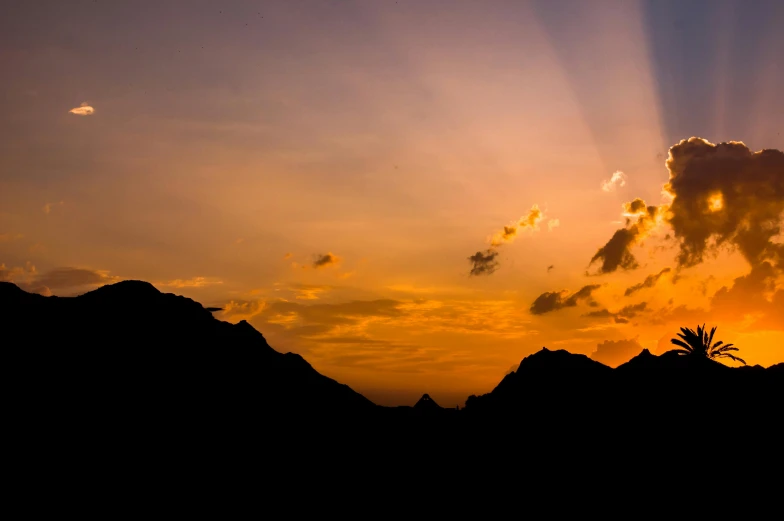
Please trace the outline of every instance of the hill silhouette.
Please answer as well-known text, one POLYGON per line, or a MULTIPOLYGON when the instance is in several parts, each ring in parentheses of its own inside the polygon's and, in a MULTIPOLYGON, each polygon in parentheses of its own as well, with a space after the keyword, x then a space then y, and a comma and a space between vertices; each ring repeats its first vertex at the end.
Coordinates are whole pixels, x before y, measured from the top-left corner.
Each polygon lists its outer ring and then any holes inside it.
POLYGON ((0 283, 0 314, 4 321, 3 336, 13 339, 10 358, 18 378, 25 378, 28 400, 38 395, 41 403, 68 402, 71 410, 134 410, 171 419, 172 415, 203 416, 209 412, 222 415, 283 411, 293 414, 305 414, 328 410, 333 413, 375 409, 376 405, 355 391, 319 373, 298 354, 280 353, 269 346, 264 336, 245 321, 233 324, 217 320, 210 311, 191 299, 161 292, 147 282, 125 281, 105 286, 76 297, 45 297, 25 292, 11 283, 0 283))
POLYGON ((285 418, 342 430, 350 436, 363 431, 369 439, 418 437, 424 425, 441 440, 498 444, 503 439, 514 445, 521 434, 540 440, 562 437, 567 432, 605 433, 594 441, 606 442, 610 433, 643 436, 677 437, 677 430, 689 426, 708 430, 720 426, 728 428, 770 425, 784 393, 784 366, 731 368, 709 359, 670 352, 657 356, 646 350, 614 369, 583 355, 545 348, 524 358, 515 372, 507 374, 490 393, 469 397, 463 409, 443 409, 427 395, 409 407, 379 407, 347 386, 317 372, 300 355, 275 351, 260 332, 244 321, 234 324, 217 320, 209 309, 190 299, 159 291, 147 282, 129 281, 108 285, 76 297, 46 297, 28 293, 10 283, 0 283, 0 312, 6 360, 14 393, 12 407, 23 425, 38 426, 31 435, 42 436, 41 422, 58 425, 132 429, 176 427, 177 432, 196 429, 258 435, 259 429, 285 429, 289 423, 276 421, 285 418))

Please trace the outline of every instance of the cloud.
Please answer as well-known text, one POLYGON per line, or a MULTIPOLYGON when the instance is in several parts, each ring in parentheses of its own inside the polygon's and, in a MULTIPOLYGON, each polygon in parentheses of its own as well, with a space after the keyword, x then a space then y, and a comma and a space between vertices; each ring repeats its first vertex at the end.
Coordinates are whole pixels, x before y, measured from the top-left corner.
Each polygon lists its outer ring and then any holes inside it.
POLYGON ((736 278, 730 287, 725 286, 719 289, 712 297, 710 303, 711 316, 727 321, 733 321, 750 316, 755 317, 754 328, 759 328, 780 330, 784 329, 784 307, 781 306, 784 290, 777 288, 777 280, 780 272, 771 263, 766 261, 752 268, 749 274, 736 278))
POLYGON ((624 293, 625 296, 630 296, 639 291, 645 288, 650 288, 655 286, 658 281, 663 275, 672 271, 671 268, 668 267, 663 269, 658 273, 647 276, 643 282, 634 285, 626 289, 624 293))
POLYGON ((95 109, 86 102, 82 102, 80 106, 72 109, 68 111, 69 113, 81 116, 88 116, 94 114, 95 109))
POLYGON ((498 267, 498 263, 496 259, 498 255, 497 251, 493 249, 489 249, 484 252, 479 251, 479 252, 467 258, 472 263, 472 267, 469 274, 473 276, 484 275, 489 275, 495 272, 498 267))
POLYGON ((6 268, 5 264, 0 264, 0 281, 14 283, 22 289, 28 292, 40 294, 46 296, 52 296, 52 289, 58 289, 112 283, 120 279, 108 275, 107 272, 76 268, 58 268, 43 274, 39 274, 35 266, 28 261, 24 267, 18 267, 6 268))
POLYGON ((577 305, 579 301, 591 299, 591 294, 602 286, 598 284, 585 286, 578 291, 570 295, 568 290, 552 292, 546 292, 537 297, 530 307, 530 314, 539 315, 558 310, 567 307, 573 307, 577 305))
POLYGON ((548 222, 548 231, 552 231, 555 227, 556 228, 560 226, 560 220, 558 219, 550 219, 548 222))
POLYGON ((621 171, 614 172, 609 180, 602 182, 602 190, 606 192, 611 192, 617 187, 621 187, 625 186, 626 182, 626 175, 621 171))
MULTIPOLYGON (((472 265, 469 275, 489 275, 495 272, 498 267, 498 247, 513 242, 521 230, 527 229, 533 231, 539 231, 539 223, 545 219, 544 214, 537 204, 534 204, 526 215, 504 227, 489 238, 490 247, 484 252, 478 252, 468 258, 472 265)), ((556 219, 551 219, 548 223, 548 230, 550 231, 561 223, 556 219)))
POLYGON ((727 142, 716 145, 700 138, 692 137, 671 147, 666 163, 670 177, 663 191, 672 198, 667 219, 679 244, 678 267, 691 267, 702 262, 706 254, 715 252, 723 245, 735 246, 753 267, 767 260, 781 268, 784 261, 784 246, 772 240, 781 233, 781 220, 784 209, 784 153, 778 150, 770 149, 753 152, 742 142, 727 142))
POLYGON ((108 275, 108 271, 99 271, 88 269, 69 267, 63 267, 54 269, 36 278, 33 285, 39 285, 46 286, 53 289, 70 288, 83 286, 100 285, 110 284, 119 281, 118 277, 108 275))
POLYGON ((534 231, 538 229, 538 225, 544 218, 543 212, 539 209, 538 205, 534 204, 529 211, 527 215, 522 217, 517 221, 512 223, 493 235, 489 241, 493 247, 512 242, 515 238, 520 230, 529 229, 534 231))
POLYGON ((54 207, 57 206, 63 205, 65 203, 62 201, 58 202, 52 203, 46 203, 42 209, 45 214, 49 214, 54 207))
POLYGON ((548 273, 553 269, 554 269, 555 266, 553 265, 551 265, 547 267, 547 273, 548 273))
POLYGON ((613 341, 607 340, 598 344, 596 349, 589 357, 611 367, 616 367, 629 360, 640 353, 643 349, 637 338, 613 341))
POLYGON ((615 323, 623 324, 628 323, 630 319, 635 318, 640 313, 647 309, 647 302, 642 302, 637 304, 625 306, 615 313, 610 312, 607 308, 587 313, 581 316, 595 318, 612 318, 615 323))
POLYGON ((296 292, 295 298, 299 300, 319 300, 319 295, 332 289, 332 286, 325 286, 301 284, 294 284, 289 287, 296 292))
POLYGON ((154 285, 164 286, 162 287, 187 288, 197 288, 212 285, 223 284, 223 281, 201 277, 194 277, 190 279, 177 279, 166 282, 159 282, 154 285))
POLYGON ((318 269, 324 267, 337 264, 340 260, 338 257, 331 253, 324 254, 319 254, 314 257, 316 257, 313 263, 313 267, 318 269))
POLYGON ((608 242, 598 250, 589 263, 589 267, 597 262, 601 262, 598 273, 611 273, 620 268, 627 270, 635 269, 640 266, 631 251, 631 247, 646 237, 660 223, 666 209, 666 205, 658 206, 648 206, 643 200, 638 198, 622 206, 626 220, 625 228, 618 229, 608 242))
POLYGON ((220 319, 235 322, 243 320, 248 320, 262 313, 266 307, 266 302, 262 300, 232 300, 222 306, 222 311, 220 311, 220 319))

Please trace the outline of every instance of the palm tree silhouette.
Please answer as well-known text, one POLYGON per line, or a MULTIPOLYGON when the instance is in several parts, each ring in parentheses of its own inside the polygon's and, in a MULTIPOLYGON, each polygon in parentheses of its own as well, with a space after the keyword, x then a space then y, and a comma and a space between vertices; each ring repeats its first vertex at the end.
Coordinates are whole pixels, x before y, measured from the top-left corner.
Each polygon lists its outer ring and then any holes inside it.
POLYGON ((680 328, 682 333, 677 334, 681 339, 673 338, 670 342, 683 348, 674 350, 676 352, 687 355, 703 356, 710 359, 727 358, 746 364, 744 360, 732 354, 731 351, 739 351, 739 349, 732 344, 726 344, 722 341, 719 341, 714 344, 712 342, 717 327, 713 327, 708 334, 703 323, 703 326, 698 326, 696 331, 686 328, 680 328))

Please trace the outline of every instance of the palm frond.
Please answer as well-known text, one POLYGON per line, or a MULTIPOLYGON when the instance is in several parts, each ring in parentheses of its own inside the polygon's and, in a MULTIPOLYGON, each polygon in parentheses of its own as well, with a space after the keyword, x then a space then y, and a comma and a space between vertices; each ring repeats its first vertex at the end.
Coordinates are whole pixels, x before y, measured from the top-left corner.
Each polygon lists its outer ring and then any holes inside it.
POLYGON ((684 348, 688 353, 693 353, 693 347, 687 343, 677 339, 671 339, 671 343, 675 345, 677 345, 684 348))
POLYGON ((743 365, 747 365, 745 361, 745 360, 728 353, 722 353, 718 355, 717 354, 716 358, 729 358, 733 360, 734 361, 738 361, 742 363, 743 365))

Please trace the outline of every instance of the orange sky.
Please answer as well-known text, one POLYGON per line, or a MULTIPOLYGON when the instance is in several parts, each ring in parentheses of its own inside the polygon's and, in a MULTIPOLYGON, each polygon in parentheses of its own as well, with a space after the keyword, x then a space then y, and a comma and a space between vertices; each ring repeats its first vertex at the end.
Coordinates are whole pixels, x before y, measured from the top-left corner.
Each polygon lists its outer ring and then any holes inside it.
MULTIPOLYGON (((654 206, 671 203, 661 191, 670 174, 665 164, 670 146, 695 135, 712 142, 743 141, 752 151, 784 148, 781 134, 784 38, 774 27, 783 9, 732 17, 733 2, 707 15, 646 2, 456 3, 448 11, 429 1, 379 4, 264 3, 224 2, 219 10, 207 2, 123 7, 85 3, 17 6, 0 25, 0 65, 4 71, 0 163, 0 277, 44 294, 75 295, 116 279, 141 279, 208 305, 225 307, 217 318, 250 321, 277 350, 301 353, 316 369, 384 405, 411 404, 426 391, 441 405, 462 405, 467 395, 488 392, 520 359, 544 346, 584 353, 614 365, 645 347, 660 353, 682 325, 718 324, 718 338, 737 344, 748 364, 784 362, 784 313, 776 315, 775 291, 784 287, 780 270, 765 278, 764 304, 749 307, 746 298, 712 306, 710 298, 755 267, 732 240, 691 266, 678 266, 674 228, 663 216, 630 248, 639 266, 600 274, 590 260, 624 224, 623 205, 639 198, 654 206), (492 237, 526 216, 535 204, 543 214, 534 226, 521 226, 513 240, 496 247, 498 267, 492 274, 471 276, 468 257, 491 247, 492 237), (561 305, 585 285, 601 286, 559 309, 536 315, 530 308, 541 294, 561 291, 561 305), (626 289, 667 268, 656 283, 625 296, 626 289), (670 48, 673 26, 687 45, 670 48)), ((770 238, 771 252, 784 238, 770 238)))

